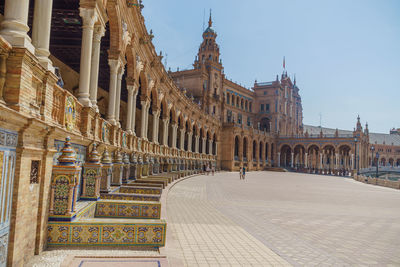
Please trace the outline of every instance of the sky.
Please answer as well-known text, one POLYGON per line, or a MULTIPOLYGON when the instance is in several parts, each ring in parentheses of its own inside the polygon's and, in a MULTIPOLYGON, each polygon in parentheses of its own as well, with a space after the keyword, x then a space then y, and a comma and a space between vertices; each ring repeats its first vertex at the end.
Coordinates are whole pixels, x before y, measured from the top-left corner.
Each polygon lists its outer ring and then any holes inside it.
POLYGON ((153 30, 154 36, 153 42, 157 52, 162 51, 164 56, 163 62, 175 72, 178 66, 181 70, 191 68, 202 39, 203 23, 207 26, 210 9, 212 9, 213 27, 218 34, 217 42, 220 46, 221 57, 226 77, 248 88, 253 86, 255 80, 262 82, 275 80, 277 74, 281 74, 283 70, 283 57, 285 57, 286 69, 291 77, 295 75, 302 99, 304 124, 320 126, 320 120, 323 127, 351 130, 355 127, 357 115, 360 115, 362 124, 368 123, 371 132, 389 133, 390 128, 400 128, 400 0, 394 0, 254 0, 241 1, 237 0, 144 0, 143 14, 148 31, 153 30))

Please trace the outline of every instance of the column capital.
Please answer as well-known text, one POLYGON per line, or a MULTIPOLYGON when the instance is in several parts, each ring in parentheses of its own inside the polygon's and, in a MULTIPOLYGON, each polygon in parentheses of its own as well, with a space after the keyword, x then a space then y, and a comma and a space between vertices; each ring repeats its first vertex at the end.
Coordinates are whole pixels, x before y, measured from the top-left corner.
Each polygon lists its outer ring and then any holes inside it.
POLYGON ((121 80, 122 80, 122 77, 125 71, 125 65, 121 64, 119 69, 118 72, 118 79, 121 80))
POLYGON ((101 24, 95 24, 94 26, 93 39, 94 41, 99 42, 100 42, 102 37, 104 37, 105 33, 105 29, 103 25, 101 24))
POLYGON ((117 74, 118 70, 120 66, 120 61, 117 59, 108 59, 108 65, 109 63, 111 73, 116 74, 117 74))
POLYGON ((137 88, 138 90, 138 86, 135 84, 131 85, 127 85, 128 94, 129 93, 134 93, 132 94, 137 95, 138 92, 137 88))
POLYGON ((82 28, 88 27, 93 28, 95 23, 97 20, 97 13, 95 9, 90 8, 86 8, 80 7, 79 10, 80 11, 79 13, 82 18, 83 22, 82 28))

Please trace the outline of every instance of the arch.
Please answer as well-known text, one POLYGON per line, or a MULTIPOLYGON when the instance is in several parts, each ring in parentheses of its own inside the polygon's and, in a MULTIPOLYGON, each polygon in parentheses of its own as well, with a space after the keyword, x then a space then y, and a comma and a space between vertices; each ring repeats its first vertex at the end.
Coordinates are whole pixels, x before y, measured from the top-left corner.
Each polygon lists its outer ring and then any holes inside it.
POLYGON ((240 108, 243 109, 244 109, 244 100, 245 99, 241 98, 240 103, 240 108))
POLYGON ((248 108, 248 102, 249 101, 245 100, 245 109, 247 112, 248 108))
POLYGON ((290 145, 286 144, 282 144, 280 148, 280 165, 286 167, 290 167, 292 162, 291 159, 292 151, 293 151, 290 145))
POLYGON ((293 150, 294 156, 294 160, 293 164, 296 168, 300 168, 304 167, 305 163, 305 153, 306 149, 305 149, 304 145, 300 144, 296 144, 298 145, 295 145, 293 150))
POLYGON ((237 160, 235 161, 239 160, 239 137, 237 136, 235 136, 234 141, 234 160, 237 160))
POLYGON ((106 6, 108 18, 109 18, 110 40, 110 50, 108 51, 122 51, 122 41, 121 43, 123 30, 122 29, 122 18, 120 13, 120 9, 117 6, 113 1, 108 1, 106 6))
POLYGON ((247 163, 247 156, 248 148, 247 150, 248 144, 248 142, 247 137, 244 137, 243 140, 243 161, 246 161, 247 163))
POLYGON ((399 167, 400 165, 400 159, 399 157, 396 161, 396 167, 399 167))
POLYGON ((194 123, 192 126, 192 143, 191 148, 192 152, 195 152, 196 146, 196 137, 198 134, 198 129, 196 125, 194 123))
POLYGON ((269 152, 268 145, 269 145, 266 141, 265 146, 265 150, 264 151, 265 155, 265 159, 267 163, 269 159, 268 152, 269 152))
POLYGON ((258 156, 260 162, 262 159, 264 145, 262 140, 261 142, 260 140, 259 145, 259 158, 258 156))
POLYGON ((389 158, 388 163, 390 166, 394 167, 395 166, 394 163, 394 159, 393 158, 389 158))
POLYGON ((215 155, 216 155, 217 149, 216 144, 217 146, 217 142, 216 135, 214 132, 212 140, 212 154, 215 155))
POLYGON ((253 140, 252 149, 252 155, 253 161, 256 161, 257 157, 257 144, 256 140, 253 140))

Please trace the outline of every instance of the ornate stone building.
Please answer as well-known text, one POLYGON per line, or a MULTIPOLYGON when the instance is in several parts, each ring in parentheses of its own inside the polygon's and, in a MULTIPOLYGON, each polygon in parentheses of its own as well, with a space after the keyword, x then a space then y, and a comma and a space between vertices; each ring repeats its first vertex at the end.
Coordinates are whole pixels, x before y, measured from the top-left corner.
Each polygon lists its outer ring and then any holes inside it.
POLYGON ((63 245, 98 246, 119 245, 160 247, 164 245, 166 221, 162 219, 159 200, 162 190, 167 184, 180 177, 201 172, 206 165, 227 170, 238 170, 241 165, 253 170, 284 166, 292 169, 329 174, 347 174, 354 169, 368 165, 369 134, 367 128, 363 131, 359 120, 355 130, 348 134, 311 133, 302 122, 302 109, 299 89, 285 72, 274 81, 263 83, 256 82, 251 91, 225 78, 211 17, 192 69, 173 73, 167 72, 162 64, 162 54, 156 52, 152 43, 153 33, 147 31, 141 11, 144 5, 133 0, 2 0, 0 4, 0 188, 0 266, 22 266, 34 255, 48 247, 63 245), (110 217, 124 220, 111 222, 110 217))

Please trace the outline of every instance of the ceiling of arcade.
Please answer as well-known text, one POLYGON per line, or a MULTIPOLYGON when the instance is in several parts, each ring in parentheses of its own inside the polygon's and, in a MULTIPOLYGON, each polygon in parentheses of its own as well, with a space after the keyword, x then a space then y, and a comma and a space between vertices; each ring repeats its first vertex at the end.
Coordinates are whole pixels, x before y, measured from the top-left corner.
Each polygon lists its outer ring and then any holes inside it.
MULTIPOLYGON (((151 76, 153 80, 159 91, 159 87, 164 87, 165 92, 160 92, 159 96, 168 95, 168 106, 173 106, 185 113, 192 119, 202 120, 203 124, 214 125, 215 129, 219 128, 219 123, 216 119, 200 113, 189 99, 184 99, 183 92, 176 92, 172 89, 177 87, 169 77, 165 77, 167 73, 161 64, 157 64, 157 56, 153 44, 146 37, 139 38, 148 34, 144 24, 135 21, 136 17, 130 8, 120 9, 115 5, 118 1, 125 5, 125 1, 115 0, 109 0, 107 10, 108 21, 106 23, 105 35, 101 38, 101 44, 99 74, 99 86, 108 92, 109 84, 110 68, 108 64, 109 52, 111 50, 115 50, 115 42, 110 43, 110 39, 122 39, 122 28, 121 23, 116 14, 117 10, 128 24, 128 30, 131 34, 132 52, 128 53, 131 58, 131 66, 136 65, 136 58, 135 54, 139 55, 141 60, 144 62, 146 74, 140 76, 148 84, 151 76), (110 28, 113 32, 113 37, 110 36, 110 28), (139 50, 134 48, 139 46, 139 50), (110 45, 114 47, 110 49, 110 45)), ((82 19, 79 13, 80 0, 55 0, 53 5, 50 45, 50 53, 78 73, 80 70, 81 46, 82 36, 82 19)), ((128 70, 125 67, 125 72, 122 78, 121 95, 121 99, 126 102, 128 93, 126 86, 126 82, 127 72, 132 73, 132 69, 128 70)), ((34 6, 34 0, 31 0, 29 14, 28 25, 32 30, 34 6)), ((4 14, 4 0, 0 0, 0 13, 4 14)), ((121 44, 116 50, 124 50, 121 44)), ((125 62, 129 62, 126 55, 124 57, 125 62)), ((31 35, 31 31, 27 34, 31 35)))

